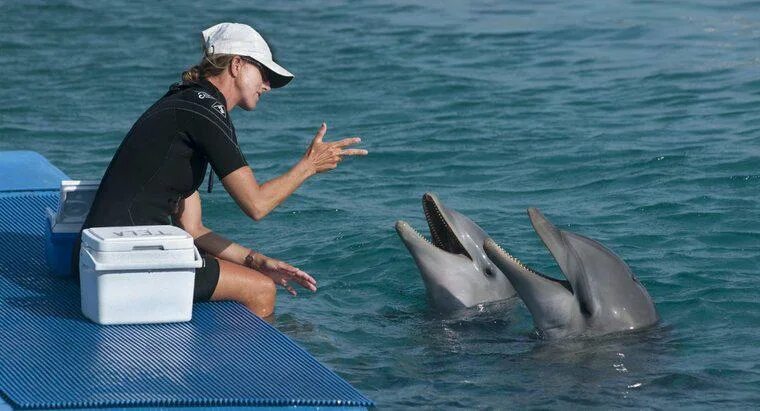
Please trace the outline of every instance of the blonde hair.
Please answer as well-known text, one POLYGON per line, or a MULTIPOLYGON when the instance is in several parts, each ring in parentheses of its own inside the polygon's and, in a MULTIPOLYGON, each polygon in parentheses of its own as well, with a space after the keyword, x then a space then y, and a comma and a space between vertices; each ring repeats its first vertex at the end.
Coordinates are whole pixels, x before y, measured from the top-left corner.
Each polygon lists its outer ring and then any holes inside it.
POLYGON ((197 81, 202 78, 212 77, 221 74, 229 65, 235 56, 231 54, 216 54, 211 56, 205 55, 200 63, 190 68, 182 73, 182 80, 185 82, 192 82, 197 81))

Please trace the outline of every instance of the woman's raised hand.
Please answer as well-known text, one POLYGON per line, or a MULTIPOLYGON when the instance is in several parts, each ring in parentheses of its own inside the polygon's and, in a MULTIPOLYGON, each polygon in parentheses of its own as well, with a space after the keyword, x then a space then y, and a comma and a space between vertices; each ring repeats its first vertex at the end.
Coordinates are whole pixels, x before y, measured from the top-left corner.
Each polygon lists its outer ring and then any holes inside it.
POLYGON ((357 137, 346 138, 338 141, 330 142, 323 142, 323 138, 327 130, 326 122, 322 124, 306 152, 304 158, 311 167, 314 173, 319 173, 334 169, 344 156, 367 155, 369 151, 362 149, 347 149, 348 146, 361 142, 361 138, 357 137))

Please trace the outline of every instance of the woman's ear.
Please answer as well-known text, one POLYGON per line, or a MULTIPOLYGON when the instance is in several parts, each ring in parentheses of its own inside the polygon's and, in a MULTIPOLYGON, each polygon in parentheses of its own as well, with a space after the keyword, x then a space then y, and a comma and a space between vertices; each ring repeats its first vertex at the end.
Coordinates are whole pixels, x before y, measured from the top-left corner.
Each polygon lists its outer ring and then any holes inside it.
POLYGON ((242 70, 245 63, 240 56, 235 56, 230 62, 229 69, 230 73, 233 78, 238 76, 242 70))

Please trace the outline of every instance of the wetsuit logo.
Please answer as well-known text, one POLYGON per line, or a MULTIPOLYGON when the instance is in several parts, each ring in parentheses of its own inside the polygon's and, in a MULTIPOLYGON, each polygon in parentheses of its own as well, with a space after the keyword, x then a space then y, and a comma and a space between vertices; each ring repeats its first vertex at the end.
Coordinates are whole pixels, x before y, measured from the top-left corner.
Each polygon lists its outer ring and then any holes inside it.
POLYGON ((208 98, 213 98, 211 95, 206 92, 201 91, 197 93, 198 98, 202 100, 208 98))
POLYGON ((222 104, 220 103, 216 103, 212 105, 213 108, 217 110, 220 114, 226 117, 225 110, 222 104))

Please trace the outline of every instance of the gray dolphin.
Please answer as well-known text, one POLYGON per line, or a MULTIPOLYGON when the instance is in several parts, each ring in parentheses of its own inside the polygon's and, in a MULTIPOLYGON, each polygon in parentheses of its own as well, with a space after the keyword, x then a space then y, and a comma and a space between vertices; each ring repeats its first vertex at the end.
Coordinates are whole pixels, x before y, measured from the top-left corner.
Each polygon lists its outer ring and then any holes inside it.
POLYGON ((450 311, 509 298, 515 296, 515 291, 507 278, 487 257, 482 247, 484 240, 489 237, 480 227, 467 217, 443 205, 435 194, 427 193, 422 196, 423 210, 430 229, 432 242, 428 241, 407 223, 399 220, 395 225, 397 232, 414 259, 420 271, 431 303, 439 310, 450 311))
POLYGON ((650 296, 625 263, 611 251, 596 241, 574 233, 558 229, 535 208, 529 208, 528 213, 533 227, 553 256, 567 280, 556 280, 531 269, 500 247, 490 237, 484 244, 484 251, 509 279, 531 313, 536 327, 544 338, 559 338, 577 336, 595 336, 613 332, 638 329, 655 324, 659 318, 650 296))

